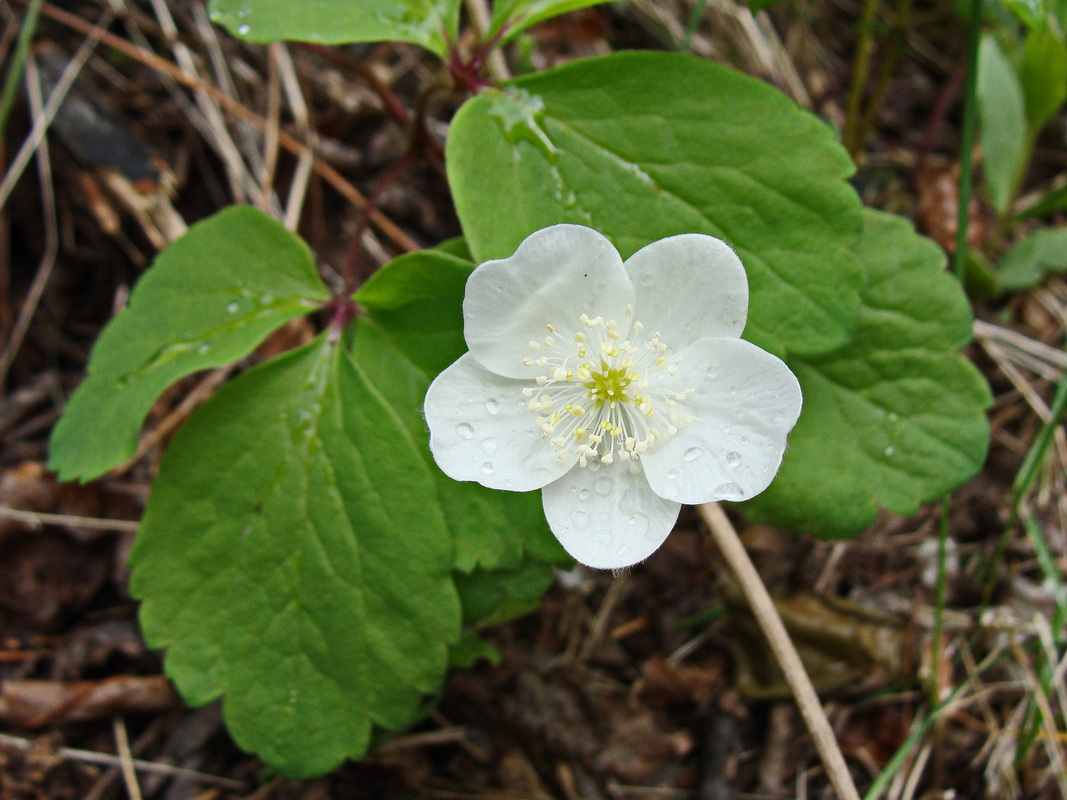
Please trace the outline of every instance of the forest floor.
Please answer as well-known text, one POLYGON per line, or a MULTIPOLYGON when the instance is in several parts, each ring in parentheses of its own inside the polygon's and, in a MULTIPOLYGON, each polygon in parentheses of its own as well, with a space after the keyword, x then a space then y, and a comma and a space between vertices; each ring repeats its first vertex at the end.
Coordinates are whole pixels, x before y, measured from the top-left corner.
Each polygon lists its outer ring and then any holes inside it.
MULTIPOLYGON (((339 269, 362 252, 368 271, 411 246, 432 246, 460 232, 436 149, 387 185, 380 181, 404 155, 407 139, 385 97, 413 110, 421 88, 448 75, 437 58, 411 45, 246 46, 209 24, 204 4, 192 0, 45 2, 27 69, 27 86, 49 88, 66 65, 77 64, 70 94, 89 114, 56 118, 35 157, 17 161, 35 120, 33 96, 20 87, 1 145, 6 176, 22 170, 0 214, 0 800, 131 797, 272 800, 344 798, 709 800, 830 796, 827 780, 804 725, 696 512, 684 510, 677 530, 653 557, 616 577, 579 568, 560 575, 537 612, 486 633, 501 659, 451 674, 432 714, 364 759, 311 782, 276 777, 229 740, 217 705, 189 710, 162 676, 161 657, 141 642, 125 561, 165 440, 213 386, 204 375, 185 380, 156 403, 135 461, 86 486, 58 484, 46 468, 48 435, 72 389, 82 380, 91 345, 157 251, 193 222, 235 202, 281 206, 323 263, 339 269), (361 200, 381 186, 375 205, 390 225, 373 224, 358 238, 361 200), (301 163, 283 134, 317 142, 315 169, 301 163), (94 160, 99 151, 124 154, 109 167, 94 160)), ((804 657, 861 792, 883 779, 883 797, 1067 798, 1064 731, 1035 724, 1034 706, 1065 714, 1064 662, 1054 648, 1054 595, 1026 531, 1006 526, 1014 499, 1013 484, 1063 371, 1067 283, 1056 278, 1008 299, 975 299, 979 335, 968 351, 993 386, 992 445, 984 470, 947 500, 906 518, 887 514, 854 541, 826 542, 762 526, 742 526, 741 534, 804 657), (940 646, 933 649, 942 512, 948 521, 940 646)), ((955 228, 966 27, 948 3, 918 3, 904 30, 884 8, 860 116, 848 112, 862 10, 860 0, 787 0, 756 16, 731 0, 639 0, 578 11, 533 28, 526 51, 508 54, 540 70, 574 57, 630 48, 687 50, 767 80, 858 142, 856 187, 867 204, 911 218, 921 230, 951 251, 955 228)), ((1061 573, 1067 564, 1067 444, 1061 428, 1030 504, 1061 573)), ((1067 162, 1062 117, 1039 148, 1030 181, 1045 181, 1067 162)), ((0 3, 0 62, 9 60, 26 14, 26 0, 0 3)), ((460 99, 444 91, 425 108, 428 130, 440 143, 460 99)), ((284 328, 257 351, 261 359, 307 340, 312 322, 284 328)), ((972 208, 970 238, 980 248, 987 240, 992 215, 980 200, 972 208)))

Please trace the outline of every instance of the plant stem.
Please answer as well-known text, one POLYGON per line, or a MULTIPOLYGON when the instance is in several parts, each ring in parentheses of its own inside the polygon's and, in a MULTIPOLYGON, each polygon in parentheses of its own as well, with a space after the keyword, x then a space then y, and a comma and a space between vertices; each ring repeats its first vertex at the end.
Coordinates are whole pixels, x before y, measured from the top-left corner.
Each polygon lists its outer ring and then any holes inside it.
POLYGON ((35 33, 42 5, 44 0, 30 0, 23 21, 15 51, 9 64, 8 71, 0 98, 0 135, 6 128, 6 124, 18 85, 22 77, 27 51, 35 33))
MULTIPOLYGON (((490 23, 490 14, 486 0, 463 0, 470 16, 472 24, 480 42, 487 46, 495 43, 488 42, 488 34, 490 23)), ((510 73, 501 51, 495 46, 488 52, 486 66, 494 82, 499 84, 511 78, 510 73)))
POLYGON ((861 107, 869 77, 873 47, 873 29, 878 7, 878 0, 864 0, 863 14, 859 23, 859 40, 850 84, 843 138, 845 146, 854 160, 863 146, 861 134, 861 107))
POLYGON ((961 154, 956 241, 954 259, 954 273, 962 284, 966 278, 968 247, 967 237, 969 225, 973 170, 972 158, 977 111, 977 81, 979 42, 981 30, 982 0, 970 0, 970 19, 961 139, 961 154))
POLYGON ((718 503, 707 503, 697 507, 712 536, 738 581, 756 619, 765 636, 791 690, 839 800, 859 800, 859 796, 828 720, 809 677, 775 607, 773 602, 729 519, 718 503))

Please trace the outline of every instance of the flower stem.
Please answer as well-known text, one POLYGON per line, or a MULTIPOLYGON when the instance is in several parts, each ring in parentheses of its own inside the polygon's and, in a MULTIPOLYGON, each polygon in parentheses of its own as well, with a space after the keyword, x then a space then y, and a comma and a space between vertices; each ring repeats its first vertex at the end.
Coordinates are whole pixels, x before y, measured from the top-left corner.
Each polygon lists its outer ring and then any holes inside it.
POLYGON ((712 536, 738 581, 754 615, 769 644, 791 690, 839 800, 859 800, 859 796, 831 727, 808 675, 768 592, 743 546, 736 531, 719 504, 707 503, 697 507, 712 536))

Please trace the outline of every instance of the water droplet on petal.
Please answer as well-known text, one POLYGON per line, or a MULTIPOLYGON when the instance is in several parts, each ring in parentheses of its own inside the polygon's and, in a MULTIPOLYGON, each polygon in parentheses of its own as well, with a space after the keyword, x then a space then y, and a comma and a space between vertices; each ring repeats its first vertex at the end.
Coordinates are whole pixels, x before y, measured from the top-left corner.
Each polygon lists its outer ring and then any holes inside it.
POLYGON ((598 280, 594 285, 593 289, 594 293, 601 294, 605 291, 606 285, 606 281, 602 280, 598 280))
POLYGON ((484 438, 481 443, 481 449, 488 455, 492 455, 496 452, 498 444, 497 439, 490 437, 484 438))
POLYGON ((714 378, 718 377, 719 371, 718 365, 712 365, 707 367, 706 371, 706 375, 710 378, 714 378))
POLYGON ((494 465, 490 462, 487 461, 482 464, 481 468, 481 472, 486 475, 491 475, 494 471, 494 465))
POLYGON ((730 391, 730 395, 732 396, 736 396, 738 392, 738 388, 735 386, 736 387, 731 387, 730 391))
POLYGON ((744 495, 744 491, 737 483, 731 482, 722 484, 716 487, 713 494, 719 499, 728 500, 741 500, 744 495))
POLYGON ((748 443, 750 440, 750 436, 746 435, 742 435, 740 438, 743 443, 748 443))
POLYGON ((599 460, 590 460, 586 468, 591 472, 596 472, 600 470, 601 464, 599 460))
POLYGON ((590 491, 587 489, 581 489, 578 493, 578 500, 584 501, 588 499, 590 495, 590 491))
POLYGON ((613 479, 606 477, 601 477, 595 482, 594 487, 595 490, 598 495, 605 496, 609 495, 612 491, 614 487, 614 483, 613 479))
POLYGON ((678 471, 674 469, 670 469, 666 474, 667 480, 673 480, 677 479, 678 475, 678 471))
POLYGON ((239 309, 239 304, 235 301, 229 303, 226 307, 226 311, 231 314, 236 313, 239 309))
POLYGON ((589 527, 591 520, 589 514, 583 511, 574 511, 571 517, 571 522, 576 529, 582 530, 589 527))
POLYGON ((640 277, 640 282, 644 285, 649 286, 653 284, 655 279, 654 273, 650 270, 645 269, 642 273, 640 277))
POLYGON ((250 26, 246 23, 242 23, 244 24, 239 25, 236 32, 240 35, 246 35, 251 31, 250 26))
POLYGON ((485 407, 488 413, 494 415, 498 414, 500 409, 499 402, 495 398, 491 398, 485 401, 485 407))
POLYGON ((698 447, 690 447, 683 454, 683 461, 691 462, 697 459, 703 455, 703 450, 698 447))
POLYGON ((456 426, 456 434, 465 439, 469 439, 473 437, 474 433, 473 427, 467 423, 461 423, 456 426))
POLYGON ((892 446, 887 446, 884 451, 884 452, 886 456, 890 456, 894 455, 896 449, 892 446))
POLYGON ((631 529, 639 535, 644 535, 648 533, 650 525, 648 517, 645 514, 637 513, 630 516, 628 521, 631 529))
POLYGON ((727 465, 732 468, 736 468, 741 464, 742 458, 738 452, 734 451, 731 451, 726 454, 725 459, 727 465))

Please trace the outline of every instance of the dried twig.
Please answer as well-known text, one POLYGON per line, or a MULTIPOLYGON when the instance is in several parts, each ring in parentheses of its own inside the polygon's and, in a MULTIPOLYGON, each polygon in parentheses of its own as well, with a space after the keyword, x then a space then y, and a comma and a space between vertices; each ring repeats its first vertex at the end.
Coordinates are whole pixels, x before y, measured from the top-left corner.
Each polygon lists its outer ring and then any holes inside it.
POLYGON ((859 800, 859 796, 830 725, 812 683, 764 585, 742 544, 737 533, 719 504, 707 503, 697 507, 714 539, 736 577, 757 621, 765 636, 791 690, 807 727, 812 736, 824 766, 840 800, 859 800))

